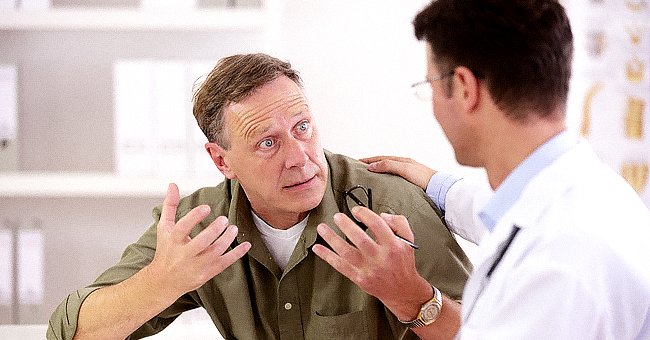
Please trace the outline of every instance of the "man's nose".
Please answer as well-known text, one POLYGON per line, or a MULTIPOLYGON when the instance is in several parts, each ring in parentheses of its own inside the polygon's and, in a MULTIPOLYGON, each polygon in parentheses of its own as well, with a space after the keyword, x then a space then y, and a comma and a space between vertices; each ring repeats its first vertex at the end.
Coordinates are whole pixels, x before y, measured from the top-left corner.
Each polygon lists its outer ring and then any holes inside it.
POLYGON ((305 165, 308 159, 305 146, 301 141, 291 138, 285 145, 285 164, 286 168, 301 167, 305 165))

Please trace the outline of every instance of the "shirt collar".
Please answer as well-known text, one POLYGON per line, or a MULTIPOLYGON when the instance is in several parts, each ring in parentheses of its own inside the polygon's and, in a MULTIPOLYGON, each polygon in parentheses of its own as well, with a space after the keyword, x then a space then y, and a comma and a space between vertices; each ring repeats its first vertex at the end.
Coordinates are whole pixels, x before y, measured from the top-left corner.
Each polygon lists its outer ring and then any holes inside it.
MULTIPOLYGON (((270 252, 264 244, 261 234, 255 224, 250 204, 243 189, 235 179, 230 182, 232 196, 228 220, 233 224, 237 225, 239 230, 237 240, 240 244, 246 240, 254 244, 248 254, 263 264, 279 278, 284 274, 272 258, 270 252)), ((330 160, 331 153, 324 150, 328 166, 327 184, 324 195, 319 205, 310 212, 307 220, 307 224, 302 233, 303 237, 299 241, 294 252, 299 252, 297 256, 293 256, 283 271, 287 273, 308 255, 309 250, 316 242, 319 237, 316 230, 318 224, 325 223, 329 226, 340 236, 345 239, 345 235, 335 224, 333 218, 334 214, 339 212, 338 201, 333 189, 333 176, 337 176, 333 171, 330 160)), ((338 176, 343 176, 340 172, 338 176)))
POLYGON ((563 154, 578 143, 578 138, 574 134, 564 130, 540 146, 511 172, 501 184, 487 203, 483 209, 479 212, 478 216, 491 233, 493 231, 497 223, 503 216, 514 204, 517 201, 528 182, 563 154))

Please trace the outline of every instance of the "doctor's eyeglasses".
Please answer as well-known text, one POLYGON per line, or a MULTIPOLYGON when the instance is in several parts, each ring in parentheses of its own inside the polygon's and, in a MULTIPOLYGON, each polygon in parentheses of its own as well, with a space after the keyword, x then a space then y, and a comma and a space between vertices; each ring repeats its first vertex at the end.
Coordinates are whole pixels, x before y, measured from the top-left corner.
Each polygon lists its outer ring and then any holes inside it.
POLYGON ((430 101, 433 99, 432 86, 431 88, 432 82, 444 79, 453 75, 454 71, 453 70, 432 78, 428 78, 422 81, 412 84, 411 87, 413 90, 416 97, 421 100, 426 101, 430 101))
MULTIPOLYGON (((372 211, 372 191, 370 188, 366 188, 360 185, 355 185, 349 189, 344 192, 347 207, 350 212, 351 213, 351 209, 356 206, 360 206, 365 207, 372 211)), ((353 216, 350 214, 350 216, 356 224, 364 230, 364 231, 368 229, 366 225, 359 221, 353 216)), ((397 235, 395 236, 406 243, 414 249, 420 248, 415 244, 397 235)))

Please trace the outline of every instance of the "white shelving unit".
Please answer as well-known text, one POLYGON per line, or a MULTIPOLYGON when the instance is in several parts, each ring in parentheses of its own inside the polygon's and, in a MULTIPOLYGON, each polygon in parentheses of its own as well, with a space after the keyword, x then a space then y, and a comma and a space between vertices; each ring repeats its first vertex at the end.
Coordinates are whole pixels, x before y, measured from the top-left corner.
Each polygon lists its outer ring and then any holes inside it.
POLYGON ((161 203, 170 182, 177 183, 181 195, 187 195, 199 188, 218 185, 223 178, 215 167, 214 172, 201 172, 194 168, 178 178, 153 170, 145 177, 120 175, 111 156, 114 151, 114 115, 112 68, 117 59, 142 59, 183 61, 206 60, 215 61, 226 55, 261 49, 268 39, 269 26, 274 26, 273 12, 264 0, 261 7, 158 10, 139 8, 53 8, 41 11, 0 10, 0 64, 17 65, 18 165, 15 172, 0 172, 0 228, 14 233, 23 228, 39 228, 43 234, 44 300, 40 304, 26 305, 13 300, 9 306, 0 304, 0 323, 46 324, 51 312, 67 293, 90 282, 118 259, 124 248, 138 238, 151 222, 151 209, 161 203), (189 178, 192 173, 201 175, 189 178))
POLYGON ((167 179, 152 177, 128 177, 116 175, 109 173, 53 173, 0 173, 0 198, 24 197, 39 198, 70 197, 129 197, 134 198, 161 197, 165 195, 168 184, 173 181, 179 188, 181 195, 186 195, 201 187, 214 186, 223 180, 223 176, 217 174, 212 178, 197 178, 167 179))
MULTIPOLYGON (((78 31, 83 32, 187 32, 262 32, 270 23, 269 9, 263 3, 262 7, 181 9, 177 10, 134 8, 52 8, 48 10, 0 10, 0 32, 33 32, 37 33, 78 31)), ((177 183, 182 194, 188 194, 199 187, 216 185, 222 178, 215 167, 215 176, 211 178, 195 178, 167 179, 159 177, 126 177, 113 173, 27 172, 0 173, 0 198, 25 197, 39 198, 60 197, 155 197, 164 196, 168 183, 172 180, 177 183)))
POLYGON ((0 30, 9 31, 66 31, 70 30, 109 31, 203 31, 226 30, 249 31, 259 30, 267 25, 269 18, 264 7, 258 8, 231 8, 184 10, 111 9, 64 9, 58 8, 42 11, 16 10, 0 11, 0 30))

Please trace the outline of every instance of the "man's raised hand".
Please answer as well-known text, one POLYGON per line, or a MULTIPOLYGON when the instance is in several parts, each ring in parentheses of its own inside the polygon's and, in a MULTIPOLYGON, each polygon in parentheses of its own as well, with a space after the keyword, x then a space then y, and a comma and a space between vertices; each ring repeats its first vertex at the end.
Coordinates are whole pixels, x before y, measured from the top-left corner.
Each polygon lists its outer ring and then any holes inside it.
POLYGON ((168 188, 157 229, 157 239, 156 252, 153 260, 149 267, 160 279, 162 289, 179 296, 196 289, 215 276, 246 254, 251 247, 250 242, 244 242, 230 251, 226 251, 236 237, 238 232, 237 226, 229 225, 226 216, 219 216, 207 227, 193 238, 190 238, 190 233, 194 227, 210 214, 210 207, 206 205, 197 206, 176 221, 176 213, 180 198, 177 186, 171 182, 168 188))

